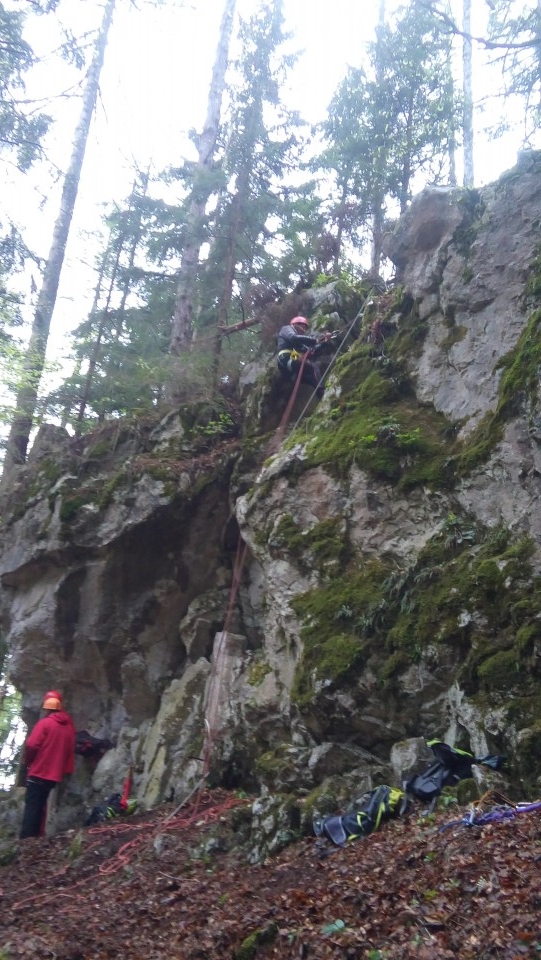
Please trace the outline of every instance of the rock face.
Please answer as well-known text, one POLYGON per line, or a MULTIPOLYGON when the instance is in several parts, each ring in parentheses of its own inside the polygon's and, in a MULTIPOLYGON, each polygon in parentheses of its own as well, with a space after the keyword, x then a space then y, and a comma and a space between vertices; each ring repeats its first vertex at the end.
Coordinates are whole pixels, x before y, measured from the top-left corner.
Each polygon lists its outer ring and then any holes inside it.
MULTIPOLYGON (((358 338, 333 368, 323 402, 270 460, 267 436, 275 398, 284 389, 269 366, 242 380, 241 437, 228 434, 217 410, 169 412, 158 424, 111 424, 83 443, 54 430, 43 431, 5 506, 0 561, 3 630, 10 652, 9 675, 23 694, 26 721, 35 722, 44 689, 61 687, 77 727, 116 742, 94 770, 82 759, 57 813, 56 827, 81 822, 82 811, 121 786, 131 766, 135 793, 143 805, 184 798, 203 778, 268 794, 296 794, 319 809, 361 794, 375 783, 410 773, 423 736, 439 735, 479 753, 498 750, 511 756, 509 780, 521 789, 539 789, 541 769, 534 747, 541 725, 538 691, 541 662, 539 565, 541 554, 541 432, 536 408, 540 353, 538 226, 541 221, 541 155, 532 153, 528 160, 482 191, 427 189, 416 198, 387 241, 387 251, 400 270, 404 287, 361 326, 358 338)), ((347 331, 359 308, 332 284, 314 303, 321 323, 332 310, 347 331)))

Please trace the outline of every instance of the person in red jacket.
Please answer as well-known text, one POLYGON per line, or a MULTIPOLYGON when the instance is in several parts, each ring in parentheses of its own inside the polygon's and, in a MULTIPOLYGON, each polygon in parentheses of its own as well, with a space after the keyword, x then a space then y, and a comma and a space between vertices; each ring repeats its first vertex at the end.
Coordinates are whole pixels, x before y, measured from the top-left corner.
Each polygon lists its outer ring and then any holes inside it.
POLYGON ((26 740, 23 756, 23 762, 27 770, 25 803, 20 838, 35 837, 44 833, 48 797, 52 789, 63 780, 64 776, 73 772, 75 755, 75 730, 71 716, 62 709, 62 697, 58 691, 50 691, 45 695, 42 707, 46 712, 46 716, 39 720, 26 740))

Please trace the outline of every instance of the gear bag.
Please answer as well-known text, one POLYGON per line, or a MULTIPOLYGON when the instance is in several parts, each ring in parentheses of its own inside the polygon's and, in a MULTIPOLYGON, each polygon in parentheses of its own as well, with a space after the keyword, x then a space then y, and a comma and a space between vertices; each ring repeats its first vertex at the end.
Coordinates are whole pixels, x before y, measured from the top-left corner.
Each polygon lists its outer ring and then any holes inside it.
POLYGON ((89 759, 89 757, 99 759, 110 749, 114 746, 111 740, 96 738, 85 730, 76 732, 75 747, 75 753, 89 759))
POLYGON ((128 799, 124 801, 121 794, 117 793, 112 795, 105 801, 101 804, 94 806, 84 825, 91 826, 108 820, 133 814, 137 810, 138 803, 136 799, 128 799))
POLYGON ((453 786, 461 780, 473 777, 472 764, 482 764, 496 770, 500 769, 506 759, 502 756, 488 755, 482 758, 476 758, 472 753, 452 747, 440 740, 435 739, 426 742, 436 757, 436 762, 429 767, 422 773, 413 776, 404 782, 403 787, 406 793, 422 801, 430 801, 432 809, 437 798, 445 786, 453 786))
POLYGON ((364 795, 354 810, 341 815, 332 815, 314 819, 313 825, 314 832, 318 837, 325 836, 338 846, 344 846, 350 841, 368 835, 379 828, 381 823, 403 812, 405 796, 403 790, 385 785, 375 788, 364 795))

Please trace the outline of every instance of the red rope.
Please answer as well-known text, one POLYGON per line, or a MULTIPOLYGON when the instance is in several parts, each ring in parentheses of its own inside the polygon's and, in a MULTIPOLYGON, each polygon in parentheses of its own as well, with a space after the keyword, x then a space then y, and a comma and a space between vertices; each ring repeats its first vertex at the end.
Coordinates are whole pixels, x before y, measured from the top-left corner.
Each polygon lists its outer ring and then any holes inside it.
MULTIPOLYGON (((156 836, 175 829, 183 831, 197 820, 198 825, 215 821, 221 817, 225 811, 249 801, 234 797, 230 797, 200 812, 196 804, 188 816, 160 819, 155 825, 150 827, 147 821, 140 823, 113 822, 88 829, 90 835, 119 832, 126 830, 136 831, 138 835, 122 845, 113 856, 98 865, 98 873, 104 877, 114 877, 118 870, 123 869, 137 853, 149 845, 156 836)), ((51 882, 67 874, 72 864, 68 864, 47 878, 48 888, 18 901, 11 906, 11 910, 15 911, 30 904, 55 902, 55 916, 67 911, 57 902, 60 896, 70 900, 78 898, 79 892, 85 885, 96 882, 96 867, 91 863, 88 875, 74 883, 70 883, 69 893, 58 888, 51 890, 51 882)), ((43 885, 42 877, 17 892, 21 892, 43 885)), ((85 853, 90 853, 95 845, 91 844, 86 848, 85 853)))
POLYGON ((281 443, 287 426, 289 422, 291 414, 299 389, 305 364, 311 352, 312 351, 306 351, 301 358, 301 362, 295 383, 291 395, 279 425, 275 433, 275 438, 279 444, 281 443))
POLYGON ((236 599, 241 580, 241 576, 247 549, 245 542, 239 538, 234 566, 229 602, 223 627, 214 654, 211 674, 208 687, 205 724, 206 728, 205 744, 203 754, 203 777, 207 776, 210 766, 211 755, 218 730, 218 722, 220 695, 227 661, 228 635, 236 599))
MULTIPOLYGON (((246 544, 239 538, 234 566, 229 602, 222 631, 215 650, 213 660, 213 667, 209 681, 207 698, 205 724, 206 731, 203 753, 203 763, 202 782, 207 776, 209 771, 212 751, 218 732, 218 722, 220 695, 226 667, 229 629, 235 603, 241 580, 241 576, 247 549, 246 544)), ((282 439, 292 411, 298 392, 302 377, 304 366, 312 351, 307 351, 302 355, 299 369, 293 389, 280 423, 271 442, 279 445, 282 439)))

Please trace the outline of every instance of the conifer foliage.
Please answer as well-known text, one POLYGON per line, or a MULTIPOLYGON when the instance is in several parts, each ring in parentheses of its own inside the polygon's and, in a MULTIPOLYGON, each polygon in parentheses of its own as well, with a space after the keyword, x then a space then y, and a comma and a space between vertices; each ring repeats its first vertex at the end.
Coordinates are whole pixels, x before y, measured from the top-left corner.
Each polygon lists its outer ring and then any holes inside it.
MULTIPOLYGON (((287 81, 296 59, 284 25, 285 0, 255 0, 250 5, 224 0, 204 123, 199 134, 192 133, 196 160, 172 156, 170 169, 155 177, 139 175, 125 206, 115 203, 107 218, 108 243, 98 259, 94 302, 87 319, 77 318, 73 349, 73 371, 48 399, 39 395, 48 336, 76 188, 76 165, 68 170, 61 214, 44 275, 25 363, 15 370, 17 401, 8 443, 4 484, 12 466, 24 463, 30 432, 42 411, 81 433, 104 419, 154 411, 162 405, 229 388, 244 363, 272 341, 272 322, 261 337, 257 324, 267 307, 323 278, 345 272, 377 276, 386 269, 381 246, 386 220, 405 210, 413 194, 427 182, 456 184, 455 155, 462 139, 465 183, 472 186, 474 98, 466 73, 472 64, 459 66, 459 43, 474 60, 482 46, 504 78, 509 92, 524 104, 528 138, 539 126, 540 9, 538 0, 490 0, 485 37, 470 36, 469 0, 410 0, 401 6, 378 0, 379 18, 373 39, 364 47, 355 66, 345 67, 324 119, 313 131, 287 105, 287 81)), ((0 35, 4 52, 0 62, 0 157, 8 155, 23 170, 37 160, 49 121, 44 112, 24 110, 18 97, 35 57, 23 37, 24 17, 0 5, 0 35)), ((21 317, 17 297, 7 292, 7 275, 30 256, 20 238, 8 230, 0 246, 0 351, 9 356, 21 317)), ((103 27, 101 51, 94 56, 92 97, 88 94, 84 123, 91 117, 106 34, 103 27)), ((40 16, 62 6, 59 0, 27 0, 28 16, 40 16)), ((109 23, 115 0, 95 1, 109 23)), ((156 4, 157 18, 168 3, 156 4)))

